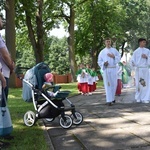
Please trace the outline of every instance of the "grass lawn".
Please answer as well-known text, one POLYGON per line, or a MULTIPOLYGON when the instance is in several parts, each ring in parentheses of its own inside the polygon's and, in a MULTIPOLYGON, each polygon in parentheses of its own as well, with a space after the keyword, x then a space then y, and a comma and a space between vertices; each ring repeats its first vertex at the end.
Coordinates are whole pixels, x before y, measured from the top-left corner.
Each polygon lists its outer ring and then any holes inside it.
MULTIPOLYGON (((61 85, 62 89, 61 87, 62 90, 67 90, 71 91, 70 96, 73 95, 74 95, 78 94, 77 85, 77 84, 75 81, 74 83, 70 83, 66 84, 67 83, 63 84, 58 84, 61 85)), ((103 86, 103 84, 102 80, 97 83, 97 88, 102 88, 103 86)))
MULTIPOLYGON (((12 134, 14 137, 14 139, 6 142, 10 142, 11 145, 5 150, 49 150, 49 148, 47 144, 45 139, 44 132, 41 125, 40 125, 38 120, 34 126, 30 127, 27 127, 23 122, 23 117, 26 111, 31 110, 33 110, 34 112, 33 103, 28 103, 23 101, 21 96, 22 92, 22 89, 20 88, 16 88, 18 89, 10 89, 9 93, 9 97, 8 104, 11 115, 13 126, 14 129, 13 130, 12 134)), ((77 87, 77 83, 70 83, 66 84, 59 84, 62 88, 60 89, 64 90, 68 90, 71 91, 70 95, 74 95, 78 93, 77 87)), ((103 85, 102 81, 99 81, 97 85, 98 88, 101 88, 103 85)))

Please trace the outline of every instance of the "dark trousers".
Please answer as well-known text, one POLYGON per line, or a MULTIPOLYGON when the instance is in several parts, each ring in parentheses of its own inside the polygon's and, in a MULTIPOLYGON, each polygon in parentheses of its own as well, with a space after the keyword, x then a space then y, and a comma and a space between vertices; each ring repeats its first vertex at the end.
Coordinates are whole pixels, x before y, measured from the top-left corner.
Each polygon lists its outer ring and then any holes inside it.
POLYGON ((5 99, 7 102, 8 94, 8 90, 9 92, 8 88, 9 90, 8 83, 8 78, 5 77, 6 81, 6 86, 4 90, 2 87, 2 106, 3 106, 7 105, 5 103, 5 99))

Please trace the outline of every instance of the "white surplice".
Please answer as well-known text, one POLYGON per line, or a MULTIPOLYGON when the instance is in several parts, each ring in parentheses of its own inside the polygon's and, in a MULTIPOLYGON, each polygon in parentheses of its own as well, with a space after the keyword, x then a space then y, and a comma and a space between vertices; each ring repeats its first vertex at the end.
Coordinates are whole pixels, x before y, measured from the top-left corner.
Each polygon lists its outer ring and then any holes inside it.
POLYGON ((120 54, 116 49, 111 47, 112 48, 105 48, 99 53, 98 60, 98 64, 100 67, 103 73, 103 79, 106 95, 106 102, 111 102, 115 100, 115 96, 117 84, 117 70, 116 66, 120 61, 120 54), (112 58, 107 55, 109 53, 114 54, 115 58, 112 58), (108 61, 108 66, 106 67, 104 66, 104 62, 105 62, 108 61))
POLYGON ((134 68, 135 66, 135 80, 136 88, 135 99, 137 102, 141 102, 148 103, 150 100, 150 74, 149 70, 150 62, 150 50, 146 48, 140 48, 140 47, 136 49, 133 54, 131 58, 131 64, 134 68), (146 85, 144 86, 139 82, 141 77, 141 79, 144 79, 146 85), (147 58, 146 60, 146 58, 142 58, 142 54, 146 54, 147 58))

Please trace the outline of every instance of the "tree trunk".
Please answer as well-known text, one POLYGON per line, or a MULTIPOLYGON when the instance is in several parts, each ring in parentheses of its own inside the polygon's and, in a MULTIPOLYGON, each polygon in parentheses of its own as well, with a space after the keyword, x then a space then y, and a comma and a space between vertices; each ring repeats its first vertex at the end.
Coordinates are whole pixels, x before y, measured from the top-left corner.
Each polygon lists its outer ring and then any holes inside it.
MULTIPOLYGON (((15 41, 15 0, 6 0, 6 35, 5 33, 6 37, 6 43, 8 50, 9 50, 13 60, 15 61, 16 57, 15 41)), ((12 87, 16 87, 15 76, 14 72, 11 76, 9 83, 10 85, 8 86, 12 87)))
POLYGON ((38 50, 37 49, 35 36, 34 31, 32 27, 31 18, 32 17, 28 16, 28 14, 25 10, 26 14, 26 22, 28 29, 28 35, 33 49, 34 53, 34 55, 37 63, 38 57, 39 57, 37 52, 38 50))
POLYGON ((92 67, 95 68, 96 71, 98 67, 97 59, 98 60, 97 56, 98 57, 96 48, 95 48, 93 49, 92 50, 92 55, 91 53, 92 63, 92 67))
POLYGON ((38 10, 36 16, 37 31, 37 43, 36 48, 37 52, 36 50, 37 54, 36 63, 42 62, 43 61, 43 57, 44 43, 44 38, 43 40, 44 34, 43 23, 42 18, 43 10, 42 12, 43 8, 43 0, 38 0, 38 10))
POLYGON ((74 83, 76 80, 76 75, 75 77, 77 66, 75 59, 75 53, 74 38, 74 26, 75 14, 74 7, 72 6, 70 6, 70 19, 68 30, 69 34, 68 41, 69 54, 70 66, 71 70, 72 80, 74 83))
MULTIPOLYGON (((28 30, 29 36, 30 41, 33 48, 34 54, 36 60, 36 64, 43 61, 43 56, 44 42, 43 38, 44 36, 44 32, 43 25, 42 16, 43 4, 43 0, 38 0, 38 8, 35 18, 36 16, 36 32, 33 28, 32 21, 31 22, 30 12, 28 15, 28 10, 25 10, 26 18, 26 22, 28 30)), ((26 9, 26 3, 27 2, 23 1, 23 5, 25 6, 26 9)))

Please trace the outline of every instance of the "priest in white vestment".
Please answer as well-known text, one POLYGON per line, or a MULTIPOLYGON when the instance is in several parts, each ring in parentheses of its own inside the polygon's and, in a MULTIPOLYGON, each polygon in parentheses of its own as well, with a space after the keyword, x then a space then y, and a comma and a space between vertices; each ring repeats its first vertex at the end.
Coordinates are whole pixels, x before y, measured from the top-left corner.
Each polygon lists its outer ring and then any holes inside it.
POLYGON ((115 94, 117 86, 117 70, 116 66, 120 61, 120 54, 115 48, 111 47, 111 39, 109 38, 108 37, 105 41, 105 43, 106 47, 99 53, 98 60, 98 64, 100 67, 103 73, 103 79, 106 95, 106 102, 110 107, 112 103, 115 103, 115 94))
POLYGON ((135 98, 136 102, 149 103, 150 99, 150 74, 149 70, 150 62, 150 50, 146 48, 145 49, 146 43, 146 39, 141 38, 138 40, 139 46, 139 48, 138 48, 134 51, 132 56, 131 59, 131 64, 135 69, 135 83, 136 87, 135 98))

